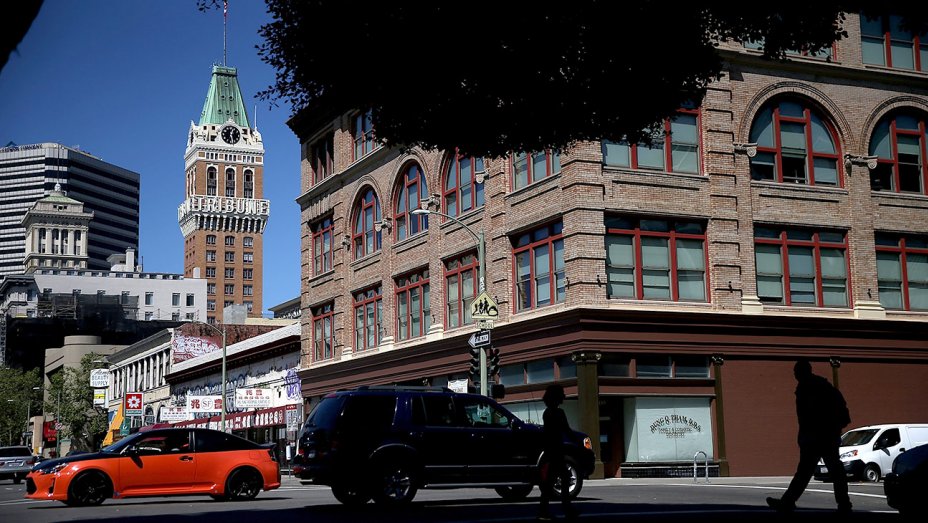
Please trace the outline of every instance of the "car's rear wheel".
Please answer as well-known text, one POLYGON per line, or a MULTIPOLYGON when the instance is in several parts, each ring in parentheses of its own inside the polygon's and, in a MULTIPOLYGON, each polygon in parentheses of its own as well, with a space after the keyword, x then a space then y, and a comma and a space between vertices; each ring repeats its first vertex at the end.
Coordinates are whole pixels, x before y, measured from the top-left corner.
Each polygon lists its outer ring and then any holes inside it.
POLYGON ((397 460, 386 461, 376 467, 376 475, 372 494, 374 499, 377 503, 388 505, 399 505, 409 503, 414 497, 417 491, 417 476, 412 464, 397 459, 397 460))
POLYGON ((371 498, 370 491, 358 483, 351 483, 345 482, 332 485, 331 489, 334 496, 341 504, 352 506, 358 506, 366 504, 371 498))
POLYGON ((229 477, 226 483, 226 489, 225 498, 234 501, 243 501, 252 499, 256 497, 260 491, 263 485, 263 480, 260 474, 256 471, 252 469, 237 469, 229 477))
POLYGON ((100 505, 110 494, 112 489, 109 479, 103 473, 96 471, 89 471, 80 474, 71 481, 68 491, 66 504, 74 506, 89 506, 100 505))
POLYGON ((876 464, 871 463, 866 466, 862 474, 862 480, 869 482, 877 482, 881 479, 881 474, 879 468, 876 464))
MULTIPOLYGON (((576 498, 579 494, 583 485, 583 478, 580 473, 576 461, 570 457, 565 457, 565 463, 569 472, 569 484, 568 489, 569 497, 572 499, 576 498)), ((555 480, 553 487, 554 493, 556 497, 560 497, 561 494, 562 482, 560 478, 555 480)))
POLYGON ((519 501, 525 499, 530 494, 534 487, 533 485, 516 485, 514 486, 510 486, 496 487, 495 490, 500 497, 507 501, 519 501))

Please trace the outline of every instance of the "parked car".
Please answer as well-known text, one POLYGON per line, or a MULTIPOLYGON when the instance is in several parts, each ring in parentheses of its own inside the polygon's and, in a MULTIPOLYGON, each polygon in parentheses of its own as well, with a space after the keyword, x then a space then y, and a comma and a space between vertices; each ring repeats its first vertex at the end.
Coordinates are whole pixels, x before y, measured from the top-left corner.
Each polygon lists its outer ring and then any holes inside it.
POLYGON ((277 489, 280 485, 280 467, 273 444, 259 444, 220 431, 196 428, 172 428, 135 433, 100 451, 47 460, 37 465, 27 477, 26 498, 61 501, 68 505, 98 505, 108 498, 178 495, 208 495, 218 500, 246 500, 254 498, 261 490, 277 489))
POLYGON ((0 447, 0 479, 12 479, 15 484, 21 483, 36 462, 37 458, 27 446, 8 446, 6 447, 0 447))
POLYGON ((913 519, 918 518, 923 521, 928 517, 928 502, 925 498, 925 494, 928 490, 928 445, 923 445, 909 450, 899 456, 893 464, 891 472, 886 475, 884 482, 884 491, 889 505, 898 510, 902 515, 913 519))
MULTIPOLYGON (((862 427, 853 429, 842 435, 840 454, 847 476, 871 482, 879 481, 882 475, 890 471, 894 460, 907 449, 922 445, 928 444, 928 424, 885 424, 862 427)), ((815 472, 816 479, 825 480, 830 479, 824 462, 820 460, 815 472)))
MULTIPOLYGON (((398 504, 410 502, 419 488, 489 487, 506 499, 523 499, 539 483, 538 468, 543 458, 542 427, 524 422, 493 400, 480 395, 455 393, 446 388, 396 387, 361 387, 327 395, 311 412, 300 433, 298 450, 293 463, 293 472, 306 482, 329 485, 338 500, 346 504, 362 504, 373 498, 377 503, 398 504)), ((571 474, 571 484, 555 488, 568 488, 574 498, 580 492, 583 482, 593 471, 594 456, 590 439, 584 433, 576 432, 563 444, 571 474)))

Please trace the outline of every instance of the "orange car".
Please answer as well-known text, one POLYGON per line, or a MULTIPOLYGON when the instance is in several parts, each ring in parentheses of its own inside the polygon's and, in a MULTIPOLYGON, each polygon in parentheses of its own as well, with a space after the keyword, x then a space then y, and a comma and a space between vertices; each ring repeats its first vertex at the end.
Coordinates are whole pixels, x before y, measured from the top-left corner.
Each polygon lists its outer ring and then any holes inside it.
POLYGON ((41 462, 27 475, 27 499, 59 500, 68 505, 100 505, 107 497, 120 498, 146 496, 191 495, 208 495, 218 500, 246 500, 254 498, 260 490, 277 489, 280 485, 280 470, 273 444, 261 445, 236 436, 215 430, 195 428, 169 428, 136 433, 98 452, 75 455, 41 462))

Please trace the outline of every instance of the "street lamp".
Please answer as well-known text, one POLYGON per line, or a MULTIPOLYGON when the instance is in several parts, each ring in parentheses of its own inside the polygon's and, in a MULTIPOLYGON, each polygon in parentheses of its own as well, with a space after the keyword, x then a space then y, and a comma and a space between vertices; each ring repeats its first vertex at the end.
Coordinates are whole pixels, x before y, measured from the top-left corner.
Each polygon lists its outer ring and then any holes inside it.
MULTIPOLYGON (((458 219, 450 215, 424 208, 419 208, 410 212, 415 215, 427 215, 432 214, 446 218, 458 224, 472 236, 477 243, 478 265, 478 295, 486 292, 485 275, 485 237, 483 231, 476 232, 467 225, 458 219)), ((487 385, 487 366, 486 351, 481 347, 479 352, 480 360, 480 394, 486 397, 488 388, 487 385)), ((422 204, 427 205, 427 201, 423 200, 422 204)))
POLYGON ((220 334, 222 338, 221 382, 221 396, 222 400, 221 415, 221 430, 225 432, 226 406, 226 379, 227 369, 226 365, 227 359, 226 334, 225 328, 220 329, 219 327, 209 323, 197 320, 187 320, 188 323, 194 323, 204 325, 212 329, 220 334))

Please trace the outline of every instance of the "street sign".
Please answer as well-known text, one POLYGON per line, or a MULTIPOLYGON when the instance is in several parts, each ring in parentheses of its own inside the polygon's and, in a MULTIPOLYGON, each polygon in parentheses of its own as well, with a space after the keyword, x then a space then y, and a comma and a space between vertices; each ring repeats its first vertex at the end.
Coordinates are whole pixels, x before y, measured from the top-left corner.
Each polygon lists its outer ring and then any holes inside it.
POLYGON ((490 331, 482 330, 472 334, 468 340, 468 344, 473 348, 477 348, 489 346, 491 345, 491 340, 490 331))
POLYGON ((471 306, 471 317, 476 320, 496 320, 499 316, 498 306, 495 301, 491 298, 487 292, 482 292, 474 301, 471 306))
POLYGON ((139 392, 133 392, 131 393, 126 393, 125 398, 125 416, 139 416, 143 415, 143 393, 139 392))
POLYGON ((494 327, 494 320, 477 320, 475 323, 476 327, 481 330, 492 330, 494 327))
POLYGON ((90 386, 93 388, 108 388, 110 383, 110 373, 108 369, 93 369, 90 373, 90 386))

